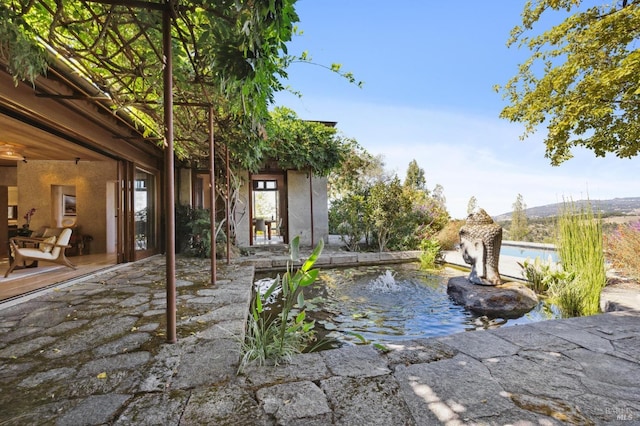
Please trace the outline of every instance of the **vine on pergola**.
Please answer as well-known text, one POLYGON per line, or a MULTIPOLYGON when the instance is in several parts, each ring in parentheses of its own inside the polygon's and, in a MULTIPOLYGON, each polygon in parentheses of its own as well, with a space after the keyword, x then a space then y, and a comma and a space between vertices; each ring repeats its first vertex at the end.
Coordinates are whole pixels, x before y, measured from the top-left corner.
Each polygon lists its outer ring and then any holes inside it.
MULTIPOLYGON (((264 141, 263 125, 268 116, 268 106, 275 92, 284 89, 280 79, 287 78, 286 67, 294 61, 308 61, 306 53, 301 57, 288 56, 286 44, 295 33, 294 23, 299 20, 294 8, 295 0, 172 0, 168 2, 129 0, 9 0, 0 6, 0 58, 5 58, 15 78, 33 80, 45 71, 47 52, 42 46, 46 44, 60 57, 70 61, 85 77, 96 85, 96 96, 109 96, 108 104, 117 113, 121 112, 136 118, 143 136, 163 140, 163 94, 162 9, 169 6, 173 17, 172 37, 174 72, 174 122, 175 148, 178 158, 196 163, 209 155, 208 138, 208 105, 213 105, 216 130, 216 143, 229 146, 234 165, 255 170, 269 147, 264 141)), ((351 73, 344 73, 334 64, 330 68, 355 83, 351 73)))

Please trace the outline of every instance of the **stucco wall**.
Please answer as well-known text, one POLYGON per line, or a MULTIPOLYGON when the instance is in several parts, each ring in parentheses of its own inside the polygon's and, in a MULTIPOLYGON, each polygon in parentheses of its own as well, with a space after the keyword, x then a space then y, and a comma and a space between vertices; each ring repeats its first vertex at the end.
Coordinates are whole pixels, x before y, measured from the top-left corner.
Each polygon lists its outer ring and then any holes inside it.
MULTIPOLYGON (((311 206, 309 178, 307 172, 287 171, 288 232, 289 240, 299 234, 301 246, 311 246, 311 206)), ((328 240, 328 206, 327 179, 323 177, 313 177, 312 181, 313 201, 313 207, 314 245, 321 239, 328 240)), ((237 245, 242 246, 250 246, 249 235, 249 198, 248 173, 239 192, 240 196, 235 218, 237 225, 237 245)))
POLYGON ((309 176, 307 172, 293 171, 288 171, 287 176, 289 220, 289 234, 291 239, 297 235, 300 235, 300 245, 307 246, 315 245, 321 239, 327 241, 328 235, 328 209, 327 180, 323 177, 313 177, 310 189, 309 176), (312 236, 311 205, 310 191, 313 191, 313 243, 311 240, 312 236))
POLYGON ((239 195, 234 217, 236 222, 236 244, 239 246, 248 246, 250 242, 249 235, 249 187, 248 183, 249 175, 247 172, 241 174, 242 178, 242 184, 239 190, 239 195))
POLYGON ((106 253, 107 205, 107 183, 117 179, 117 168, 116 163, 111 161, 97 162, 81 161, 77 164, 72 161, 31 161, 27 163, 19 162, 17 169, 18 203, 18 225, 24 223, 23 217, 27 210, 36 207, 36 212, 31 221, 31 229, 37 229, 43 226, 56 226, 56 213, 61 202, 52 187, 57 186, 75 187, 77 216, 76 225, 81 234, 93 236, 93 240, 90 247, 91 253, 106 253))
POLYGON ((7 186, 17 186, 17 168, 12 166, 0 167, 0 185, 7 186))

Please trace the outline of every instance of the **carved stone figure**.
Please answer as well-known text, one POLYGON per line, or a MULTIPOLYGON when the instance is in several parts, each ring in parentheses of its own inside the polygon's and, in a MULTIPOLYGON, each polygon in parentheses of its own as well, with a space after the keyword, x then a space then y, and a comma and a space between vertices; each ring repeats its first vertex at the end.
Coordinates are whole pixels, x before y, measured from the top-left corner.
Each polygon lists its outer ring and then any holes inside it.
POLYGON ((502 227, 494 222, 492 218, 487 214, 485 210, 482 209, 469 215, 464 226, 460 230, 461 249, 463 258, 466 263, 471 265, 471 272, 468 278, 470 282, 483 285, 497 285, 502 283, 498 269, 499 256, 502 239, 502 227))

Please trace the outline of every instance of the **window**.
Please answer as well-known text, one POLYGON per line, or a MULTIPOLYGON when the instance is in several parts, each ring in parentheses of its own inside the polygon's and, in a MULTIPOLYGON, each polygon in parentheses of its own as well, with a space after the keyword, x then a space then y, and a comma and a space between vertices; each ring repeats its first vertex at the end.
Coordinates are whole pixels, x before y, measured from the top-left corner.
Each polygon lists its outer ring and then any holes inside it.
POLYGON ((135 177, 134 206, 135 228, 135 250, 142 250, 153 249, 156 245, 156 222, 155 195, 155 176, 140 170, 136 170, 135 177))
POLYGON ((277 191, 278 189, 277 180, 253 180, 253 190, 256 191, 277 191))

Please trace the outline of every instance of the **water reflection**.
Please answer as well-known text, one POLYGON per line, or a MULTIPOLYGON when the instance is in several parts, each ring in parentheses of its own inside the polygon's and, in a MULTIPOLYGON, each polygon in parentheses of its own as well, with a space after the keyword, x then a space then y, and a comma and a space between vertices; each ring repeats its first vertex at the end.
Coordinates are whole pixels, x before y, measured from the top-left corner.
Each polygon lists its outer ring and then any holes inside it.
POLYGON ((461 331, 528 323, 559 317, 556 310, 543 303, 529 313, 515 319, 489 318, 477 315, 452 302, 446 291, 447 276, 432 274, 420 271, 416 263, 394 265, 326 270, 321 271, 319 279, 308 291, 307 298, 313 298, 317 309, 309 314, 317 319, 318 325, 331 332, 327 335, 343 342, 360 343, 363 339, 372 343, 382 343, 403 340, 447 335, 461 331))

